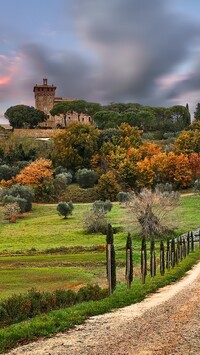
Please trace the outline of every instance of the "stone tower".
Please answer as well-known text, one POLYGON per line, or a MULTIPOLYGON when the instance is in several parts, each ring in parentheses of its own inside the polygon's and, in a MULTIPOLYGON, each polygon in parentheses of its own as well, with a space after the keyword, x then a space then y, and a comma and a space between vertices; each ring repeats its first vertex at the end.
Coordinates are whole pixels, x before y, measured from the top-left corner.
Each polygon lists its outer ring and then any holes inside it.
POLYGON ((55 96, 56 86, 52 85, 48 85, 47 80, 45 77, 43 80, 43 84, 41 85, 35 85, 33 91, 35 95, 35 105, 36 109, 38 109, 42 111, 48 115, 50 118, 50 111, 53 107, 54 106, 54 102, 55 96))

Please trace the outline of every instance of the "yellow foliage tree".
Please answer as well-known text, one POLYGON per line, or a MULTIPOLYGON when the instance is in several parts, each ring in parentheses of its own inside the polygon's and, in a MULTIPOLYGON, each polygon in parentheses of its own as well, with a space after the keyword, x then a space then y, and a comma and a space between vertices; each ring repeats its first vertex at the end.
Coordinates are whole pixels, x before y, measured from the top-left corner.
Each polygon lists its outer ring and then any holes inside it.
POLYGON ((53 179, 53 175, 54 171, 52 168, 52 164, 51 160, 47 160, 47 159, 42 158, 33 162, 20 171, 20 173, 16 176, 14 180, 17 184, 30 186, 37 187, 41 187, 45 185, 45 184, 53 179))

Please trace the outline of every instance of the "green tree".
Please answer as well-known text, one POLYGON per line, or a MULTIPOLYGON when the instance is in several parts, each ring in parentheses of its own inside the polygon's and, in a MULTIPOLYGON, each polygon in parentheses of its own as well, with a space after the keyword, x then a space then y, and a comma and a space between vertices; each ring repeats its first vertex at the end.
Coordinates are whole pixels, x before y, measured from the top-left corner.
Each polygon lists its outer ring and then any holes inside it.
POLYGON ((90 168, 90 162, 91 158, 98 150, 98 145, 99 133, 97 129, 93 126, 83 124, 76 122, 77 123, 72 123, 64 130, 60 131, 55 135, 53 139, 54 145, 52 155, 52 159, 57 166, 61 165, 64 167, 73 171, 84 168, 90 168))
POLYGON ((197 103, 196 110, 195 108, 194 116, 195 120, 200 120, 200 103, 197 103))
POLYGON ((64 201, 60 202, 57 206, 57 210, 59 214, 59 215, 64 216, 64 220, 65 219, 70 215, 72 214, 73 208, 74 208, 72 203, 70 202, 65 202, 64 201))
POLYGON ((50 111, 53 116, 57 115, 64 114, 65 118, 65 124, 66 122, 66 117, 67 113, 71 113, 76 112, 78 115, 78 120, 79 118, 81 113, 92 116, 97 112, 101 110, 101 105, 97 103, 88 102, 83 100, 72 100, 74 101, 63 102, 62 104, 62 102, 55 105, 54 106, 51 111, 50 111))
POLYGON ((77 182, 78 182, 80 187, 82 188, 86 188, 93 187, 94 185, 98 180, 98 174, 93 170, 88 169, 84 168, 85 169, 79 169, 76 175, 77 182))
POLYGON ((18 105, 8 108, 4 115, 9 120, 10 124, 13 128, 32 128, 36 127, 39 123, 46 121, 48 117, 43 111, 38 110, 33 107, 28 106, 24 105, 18 105))
POLYGON ((1 195, 0 197, 2 201, 5 195, 6 196, 12 196, 18 198, 24 199, 26 202, 26 206, 25 204, 24 211, 26 212, 30 211, 32 208, 32 202, 34 197, 34 193, 33 188, 20 185, 14 185, 9 189, 2 189, 1 191, 1 195))
POLYGON ((173 130, 174 132, 180 131, 188 127, 191 123, 191 119, 189 111, 187 107, 179 105, 177 105, 167 109, 167 117, 171 124, 172 124, 173 130))
POLYGON ((100 129, 116 128, 118 125, 120 119, 120 115, 118 112, 112 111, 99 111, 101 112, 96 112, 94 116, 94 121, 97 127, 100 129))

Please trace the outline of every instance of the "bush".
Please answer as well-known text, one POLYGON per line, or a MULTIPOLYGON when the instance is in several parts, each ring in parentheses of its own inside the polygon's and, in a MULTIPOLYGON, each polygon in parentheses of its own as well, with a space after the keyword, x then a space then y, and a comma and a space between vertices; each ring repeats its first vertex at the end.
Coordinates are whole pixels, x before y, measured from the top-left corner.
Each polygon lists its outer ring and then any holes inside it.
POLYGON ((76 179, 79 184, 80 187, 83 188, 87 188, 94 187, 95 184, 98 180, 98 174, 93 170, 88 169, 84 168, 85 169, 79 169, 77 173, 76 174, 76 179))
POLYGON ((173 191, 171 192, 166 191, 162 192, 157 189, 153 191, 147 189, 143 189, 139 194, 133 196, 129 204, 129 214, 135 216, 142 229, 142 234, 148 238, 156 236, 161 236, 165 232, 170 232, 169 224, 165 225, 168 216, 171 211, 176 208, 179 202, 179 193, 173 191))
POLYGON ((68 172, 69 173, 65 172, 67 173, 61 173, 56 175, 54 180, 53 183, 55 196, 59 199, 62 195, 68 185, 71 184, 72 180, 72 174, 68 172))
POLYGON ((107 226, 108 222, 105 214, 111 210, 113 205, 112 204, 110 200, 103 201, 99 200, 98 200, 93 203, 91 210, 85 218, 85 226, 86 228, 88 233, 96 233, 101 232, 99 233, 106 234, 107 232, 107 226))
POLYGON ((12 179, 12 177, 16 176, 16 175, 19 171, 20 170, 16 167, 12 167, 8 165, 4 164, 2 165, 0 165, 0 180, 4 180, 6 181, 12 179))
POLYGON ((108 296, 107 290, 102 289, 98 286, 87 285, 79 289, 77 293, 71 290, 56 290, 52 293, 48 292, 40 292, 34 289, 29 290, 26 294, 14 295, 10 297, 6 300, 0 302, 0 326, 2 327, 28 319, 42 313, 46 313, 52 310, 69 307, 77 303, 93 300, 93 301, 102 299, 108 296))
POLYGON ((27 187, 20 185, 14 185, 9 189, 3 189, 1 192, 1 200, 3 200, 4 196, 8 195, 11 196, 15 197, 19 197, 26 200, 25 211, 23 212, 27 212, 31 210, 32 208, 32 203, 34 196, 34 192, 32 188, 31 187, 27 187))
POLYGON ((74 207, 71 201, 69 202, 65 202, 63 201, 59 203, 57 207, 57 212, 58 210, 59 215, 64 216, 64 220, 65 219, 70 215, 72 214, 72 211, 74 207))
POLYGON ((16 222, 16 221, 20 214, 20 209, 19 205, 15 202, 13 203, 9 203, 4 206, 4 217, 7 221, 8 219, 10 223, 12 223, 16 222))
POLYGON ((64 172, 59 174, 58 173, 55 177, 54 182, 55 187, 56 187, 60 189, 65 189, 67 185, 71 184, 72 180, 72 174, 69 172, 64 172))
POLYGON ((120 192, 117 194, 117 198, 118 202, 123 203, 125 203, 129 201, 130 199, 130 193, 121 191, 122 192, 120 192))
POLYGON ((13 203, 17 203, 20 208, 20 212, 23 213, 26 211, 26 206, 27 202, 24 198, 18 197, 20 196, 15 197, 11 195, 6 195, 4 196, 2 201, 3 205, 5 205, 13 203))
POLYGON ((156 189, 160 191, 162 193, 166 192, 171 193, 173 190, 173 185, 169 183, 164 184, 162 183, 158 184, 156 184, 156 189))
POLYGON ((200 179, 196 179, 198 180, 195 180, 193 188, 194 192, 196 192, 200 193, 200 179))
POLYGON ((106 234, 107 232, 107 227, 108 223, 105 212, 101 210, 96 212, 92 211, 88 211, 90 212, 86 215, 84 222, 84 224, 88 233, 99 233, 106 234))
POLYGON ((92 206, 92 210, 96 213, 100 211, 104 212, 105 213, 110 212, 113 206, 113 205, 110 200, 102 201, 103 200, 98 200, 94 202, 92 206))
POLYGON ((67 201, 71 201, 74 203, 89 203, 94 202, 97 198, 96 188, 90 188, 84 189, 80 188, 77 184, 73 184, 69 186, 68 186, 65 191, 60 198, 60 200, 67 201))

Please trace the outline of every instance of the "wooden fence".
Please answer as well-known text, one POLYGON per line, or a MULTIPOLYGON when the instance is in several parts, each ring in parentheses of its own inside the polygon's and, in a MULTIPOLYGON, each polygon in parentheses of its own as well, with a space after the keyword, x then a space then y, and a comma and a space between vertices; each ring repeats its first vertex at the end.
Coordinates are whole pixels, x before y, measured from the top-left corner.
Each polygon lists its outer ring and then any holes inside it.
MULTIPOLYGON (((164 246, 164 242, 161 239, 159 247, 156 248, 154 240, 147 242, 145 238, 142 239, 141 248, 141 273, 142 283, 145 283, 146 277, 148 273, 148 258, 149 260, 149 268, 150 276, 154 278, 158 271, 157 263, 159 266, 159 271, 162 276, 165 274, 165 269, 169 270, 179 264, 182 259, 186 258, 189 253, 194 251, 195 243, 197 243, 200 250, 200 229, 195 232, 191 231, 183 235, 176 238, 169 239, 168 238, 164 246), (148 251, 150 254, 149 259, 147 255, 148 251), (147 248, 147 243, 149 244, 149 248, 147 248), (156 255, 156 250, 157 252, 157 258, 156 255)), ((126 254, 126 275, 127 287, 130 288, 131 283, 133 279, 133 271, 132 248, 132 244, 130 241, 130 233, 127 237, 126 254)), ((116 268, 115 262, 115 258, 107 257, 107 270, 113 269, 116 276, 115 268, 116 268)), ((110 294, 114 291, 114 287, 109 286, 112 285, 111 276, 107 273, 108 277, 108 281, 110 294)), ((113 254, 114 250, 113 238, 112 242, 113 254)), ((107 249, 111 246, 107 245, 107 249)))

